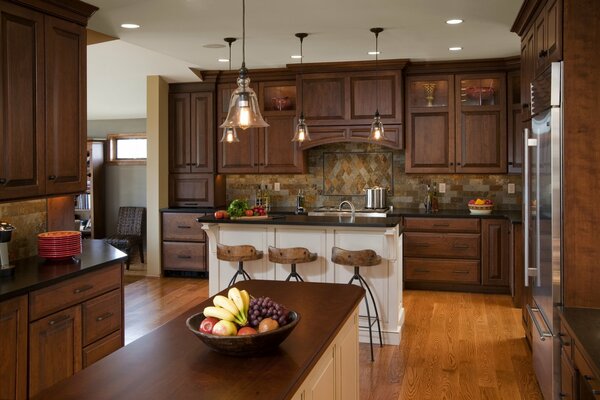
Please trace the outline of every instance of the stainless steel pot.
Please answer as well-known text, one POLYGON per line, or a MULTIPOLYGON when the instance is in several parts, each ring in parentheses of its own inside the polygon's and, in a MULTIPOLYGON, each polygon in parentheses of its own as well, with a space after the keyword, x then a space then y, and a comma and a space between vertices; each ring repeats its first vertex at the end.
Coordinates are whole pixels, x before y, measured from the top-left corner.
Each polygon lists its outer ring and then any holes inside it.
POLYGON ((370 188, 365 188, 364 191, 366 192, 365 197, 365 208, 370 209, 380 209, 386 207, 386 197, 388 189, 383 187, 374 187, 370 188))

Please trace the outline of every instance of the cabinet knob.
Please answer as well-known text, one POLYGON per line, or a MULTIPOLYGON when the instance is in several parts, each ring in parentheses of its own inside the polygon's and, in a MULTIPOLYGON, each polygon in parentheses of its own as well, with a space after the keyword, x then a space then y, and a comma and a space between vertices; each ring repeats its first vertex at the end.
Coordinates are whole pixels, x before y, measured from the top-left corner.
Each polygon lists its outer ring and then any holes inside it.
POLYGON ((508 165, 513 165, 513 162, 508 162, 508 165))
POLYGON ((52 175, 48 176, 48 179, 51 180, 55 180, 56 178, 56 176, 55 175, 52 175))
POLYGON ((5 178, 0 178, 0 184, 6 184, 6 182, 7 182, 5 178))
POLYGON ((449 165, 452 166, 455 164, 452 162, 450 162, 449 165))
POLYGON ((539 58, 544 58, 548 55, 548 51, 546 50, 540 50, 539 55, 538 53, 539 58))
POLYGON ((528 103, 524 103, 523 105, 522 103, 522 107, 523 109, 527 109, 529 108, 529 104, 528 103))
POLYGON ((457 162, 456 165, 459 166, 462 164, 459 162, 457 162))

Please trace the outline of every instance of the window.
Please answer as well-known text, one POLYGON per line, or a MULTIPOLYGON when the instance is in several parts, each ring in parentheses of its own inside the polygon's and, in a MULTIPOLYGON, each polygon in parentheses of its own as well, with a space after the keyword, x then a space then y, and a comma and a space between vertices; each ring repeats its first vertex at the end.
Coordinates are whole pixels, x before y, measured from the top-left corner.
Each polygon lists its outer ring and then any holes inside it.
POLYGON ((109 146, 109 162, 119 164, 145 164, 147 156, 147 139, 145 134, 111 134, 107 135, 107 138, 109 146))

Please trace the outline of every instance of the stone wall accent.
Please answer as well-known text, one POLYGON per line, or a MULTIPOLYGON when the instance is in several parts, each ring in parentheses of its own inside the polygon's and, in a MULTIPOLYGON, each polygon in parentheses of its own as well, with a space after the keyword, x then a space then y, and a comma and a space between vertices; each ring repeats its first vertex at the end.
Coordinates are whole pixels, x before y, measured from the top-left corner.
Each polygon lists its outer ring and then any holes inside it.
POLYGON ((37 254, 37 235, 47 230, 47 202, 44 198, 36 200, 21 201, 9 203, 0 203, 0 221, 7 222, 16 227, 12 234, 11 242, 9 242, 9 256, 11 261, 33 256, 37 254))
MULTIPOLYGON (((335 181, 341 178, 332 168, 324 167, 324 160, 332 153, 347 154, 337 156, 338 160, 354 162, 345 165, 351 176, 359 176, 365 171, 359 171, 365 166, 365 160, 360 161, 359 153, 373 153, 392 154, 393 188, 393 195, 388 197, 387 202, 397 208, 423 208, 423 201, 425 197, 427 184, 446 183, 446 193, 438 195, 440 209, 466 209, 468 200, 480 197, 493 199, 497 209, 508 210, 521 210, 522 175, 509 174, 489 175, 459 174, 406 174, 404 166, 404 151, 393 151, 375 144, 361 143, 346 143, 319 146, 308 150, 308 174, 272 175, 227 175, 227 202, 237 198, 244 198, 252 202, 258 185, 266 185, 272 189, 274 182, 279 182, 281 190, 277 192, 270 190, 272 207, 295 207, 295 194, 301 189, 305 191, 305 204, 307 208, 338 205, 342 200, 350 200, 358 207, 364 207, 365 201, 363 194, 349 194, 329 195, 325 184, 327 180, 335 181), (515 194, 508 194, 507 186, 510 182, 515 184, 515 194)), ((363 180, 356 179, 346 184, 364 187, 363 180)), ((385 186, 385 181, 380 183, 373 182, 374 185, 385 186)), ((386 175, 378 172, 380 176, 386 175)))

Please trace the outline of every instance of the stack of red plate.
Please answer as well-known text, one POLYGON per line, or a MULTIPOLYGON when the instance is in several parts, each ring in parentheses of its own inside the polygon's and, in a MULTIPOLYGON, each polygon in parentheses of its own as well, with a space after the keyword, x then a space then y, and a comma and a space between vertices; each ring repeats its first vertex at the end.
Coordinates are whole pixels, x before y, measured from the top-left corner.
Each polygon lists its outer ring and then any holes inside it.
POLYGON ((81 233, 77 231, 53 231, 39 234, 38 237, 38 255, 45 258, 58 259, 71 257, 80 254, 82 251, 82 240, 81 233))

